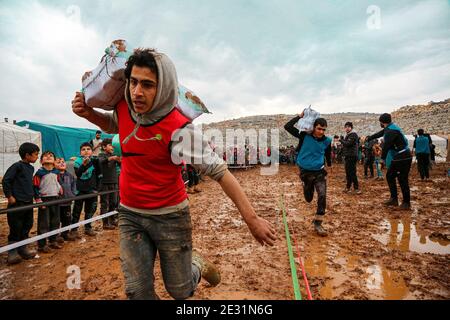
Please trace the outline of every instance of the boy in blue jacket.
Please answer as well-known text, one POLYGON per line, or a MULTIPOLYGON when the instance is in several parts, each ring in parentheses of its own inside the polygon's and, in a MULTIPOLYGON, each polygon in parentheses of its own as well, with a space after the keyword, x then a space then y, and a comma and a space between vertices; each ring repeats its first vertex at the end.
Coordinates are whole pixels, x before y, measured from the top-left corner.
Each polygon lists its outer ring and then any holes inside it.
POLYGON ((316 190, 318 195, 317 210, 313 223, 316 233, 321 236, 327 236, 327 233, 322 224, 326 208, 326 178, 327 172, 325 169, 325 157, 328 167, 331 167, 331 139, 325 135, 327 124, 326 119, 320 118, 315 120, 312 133, 308 133, 304 131, 300 132, 294 125, 299 119, 303 117, 303 113, 292 119, 285 125, 285 129, 291 134, 299 139, 299 143, 296 150, 298 153, 296 163, 300 169, 300 178, 303 183, 304 198, 307 202, 311 202, 314 195, 314 190, 316 190))

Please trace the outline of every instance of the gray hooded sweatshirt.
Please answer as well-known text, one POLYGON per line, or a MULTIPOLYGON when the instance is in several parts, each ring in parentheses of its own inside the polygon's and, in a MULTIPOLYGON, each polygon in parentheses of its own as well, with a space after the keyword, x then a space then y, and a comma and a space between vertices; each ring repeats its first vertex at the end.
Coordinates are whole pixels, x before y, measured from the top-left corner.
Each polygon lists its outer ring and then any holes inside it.
MULTIPOLYGON (((166 54, 155 52, 154 55, 158 71, 158 76, 157 93, 152 107, 150 111, 143 114, 138 114, 134 110, 130 93, 128 80, 125 89, 125 96, 131 116, 136 123, 136 127, 128 137, 121 137, 122 142, 125 143, 130 139, 134 139, 135 134, 141 124, 148 125, 155 123, 172 111, 178 100, 178 81, 175 66, 166 54)), ((217 181, 221 179, 228 169, 225 161, 214 152, 211 148, 208 140, 204 138, 200 131, 194 129, 194 125, 190 123, 178 132, 175 136, 182 135, 189 135, 192 141, 201 141, 201 148, 183 148, 182 143, 174 137, 171 147, 171 152, 176 152, 182 148, 184 156, 190 159, 190 164, 203 175, 206 175, 217 181)), ((144 214, 157 215, 166 214, 181 209, 189 205, 187 200, 178 205, 154 210, 149 210, 126 207, 129 209, 144 214)), ((108 133, 118 133, 118 116, 116 111, 112 114, 106 114, 110 117, 109 122, 109 127, 104 130, 108 133)))

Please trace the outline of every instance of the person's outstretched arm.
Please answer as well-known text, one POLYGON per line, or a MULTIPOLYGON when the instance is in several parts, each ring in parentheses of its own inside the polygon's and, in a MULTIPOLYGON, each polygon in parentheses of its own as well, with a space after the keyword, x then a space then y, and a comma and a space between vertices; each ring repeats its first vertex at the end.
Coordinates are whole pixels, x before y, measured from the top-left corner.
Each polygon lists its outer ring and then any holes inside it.
POLYGON ((382 130, 372 135, 367 137, 366 139, 369 141, 375 139, 383 137, 385 132, 385 129, 382 130))
POLYGON ((211 149, 209 141, 203 135, 201 131, 195 129, 193 125, 189 124, 172 136, 171 152, 172 160, 175 164, 182 164, 182 159, 177 156, 183 154, 186 165, 190 165, 202 175, 210 177, 219 183, 224 191, 237 207, 256 240, 262 244, 266 243, 273 246, 275 238, 275 231, 271 226, 269 222, 262 218, 258 217, 244 192, 235 177, 228 171, 226 162, 211 149), (201 148, 196 148, 191 145, 190 141, 202 141, 201 148))
POLYGON ((294 127, 295 123, 297 123, 301 117, 300 116, 296 116, 285 124, 284 129, 292 135, 297 138, 300 138, 300 131, 296 128, 294 127))
POLYGON ((224 191, 230 199, 234 202, 255 239, 263 245, 266 244, 273 246, 275 240, 277 239, 275 234, 276 232, 268 221, 256 215, 254 210, 247 197, 236 178, 227 170, 220 180, 218 181, 224 191))

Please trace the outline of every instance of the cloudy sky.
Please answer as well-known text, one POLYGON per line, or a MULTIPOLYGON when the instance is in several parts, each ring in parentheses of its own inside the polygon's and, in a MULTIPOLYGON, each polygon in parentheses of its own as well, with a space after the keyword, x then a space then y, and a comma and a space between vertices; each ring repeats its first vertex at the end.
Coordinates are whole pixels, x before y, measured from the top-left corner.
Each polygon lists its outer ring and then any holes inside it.
POLYGON ((157 1, 153 0, 103 1, 18 1, 0 0, 0 73, 1 117, 71 126, 94 127, 71 112, 70 102, 75 91, 80 89, 82 73, 96 66, 105 49, 113 39, 125 38, 134 47, 153 47, 169 55, 176 65, 180 83, 197 93, 214 114, 201 116, 196 122, 209 122, 259 114, 295 113, 311 103, 321 113, 340 112, 387 112, 408 104, 418 104, 450 98, 450 1, 442 0, 418 1, 377 1, 347 0, 343 1, 271 0, 157 1))

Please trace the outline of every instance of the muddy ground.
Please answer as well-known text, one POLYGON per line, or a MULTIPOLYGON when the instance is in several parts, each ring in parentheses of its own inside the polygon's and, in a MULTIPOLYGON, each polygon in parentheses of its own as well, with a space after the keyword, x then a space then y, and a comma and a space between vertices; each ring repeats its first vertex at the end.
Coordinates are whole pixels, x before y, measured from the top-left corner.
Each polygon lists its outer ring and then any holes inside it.
MULTIPOLYGON (((411 212, 385 209, 380 203, 389 196, 386 182, 360 179, 363 191, 361 195, 343 194, 344 174, 342 165, 335 165, 328 179, 328 209, 324 224, 330 234, 322 239, 313 233, 312 226, 316 198, 308 205, 303 199, 296 166, 281 166, 276 176, 262 176, 258 168, 233 172, 245 190, 258 214, 273 223, 277 230, 279 239, 274 247, 262 247, 253 239, 235 207, 214 181, 207 179, 201 185, 203 192, 190 196, 194 246, 218 265, 222 273, 222 282, 216 287, 210 287, 202 281, 193 299, 293 299, 294 295, 279 200, 283 196, 293 241, 298 243, 311 288, 313 299, 450 299, 450 181, 447 177, 447 165, 439 164, 432 172, 432 182, 419 182, 415 165, 410 178, 412 193, 412 208, 411 212)), ((123 277, 120 267, 118 230, 102 231, 99 222, 93 225, 99 232, 95 238, 88 238, 65 244, 65 248, 13 266, 6 265, 6 254, 0 254, 0 299, 125 299, 123 277), (68 266, 79 266, 81 273, 81 289, 67 288, 68 266)), ((162 299, 171 299, 164 289, 158 264, 155 268, 157 291, 162 299)), ((3 214, 0 218, 0 245, 6 245, 8 229, 6 218, 3 214)), ((305 286, 298 268, 302 297, 306 298, 305 286)), ((358 175, 362 177, 362 166, 358 166, 358 175)), ((32 235, 37 234, 34 226, 32 235)))

